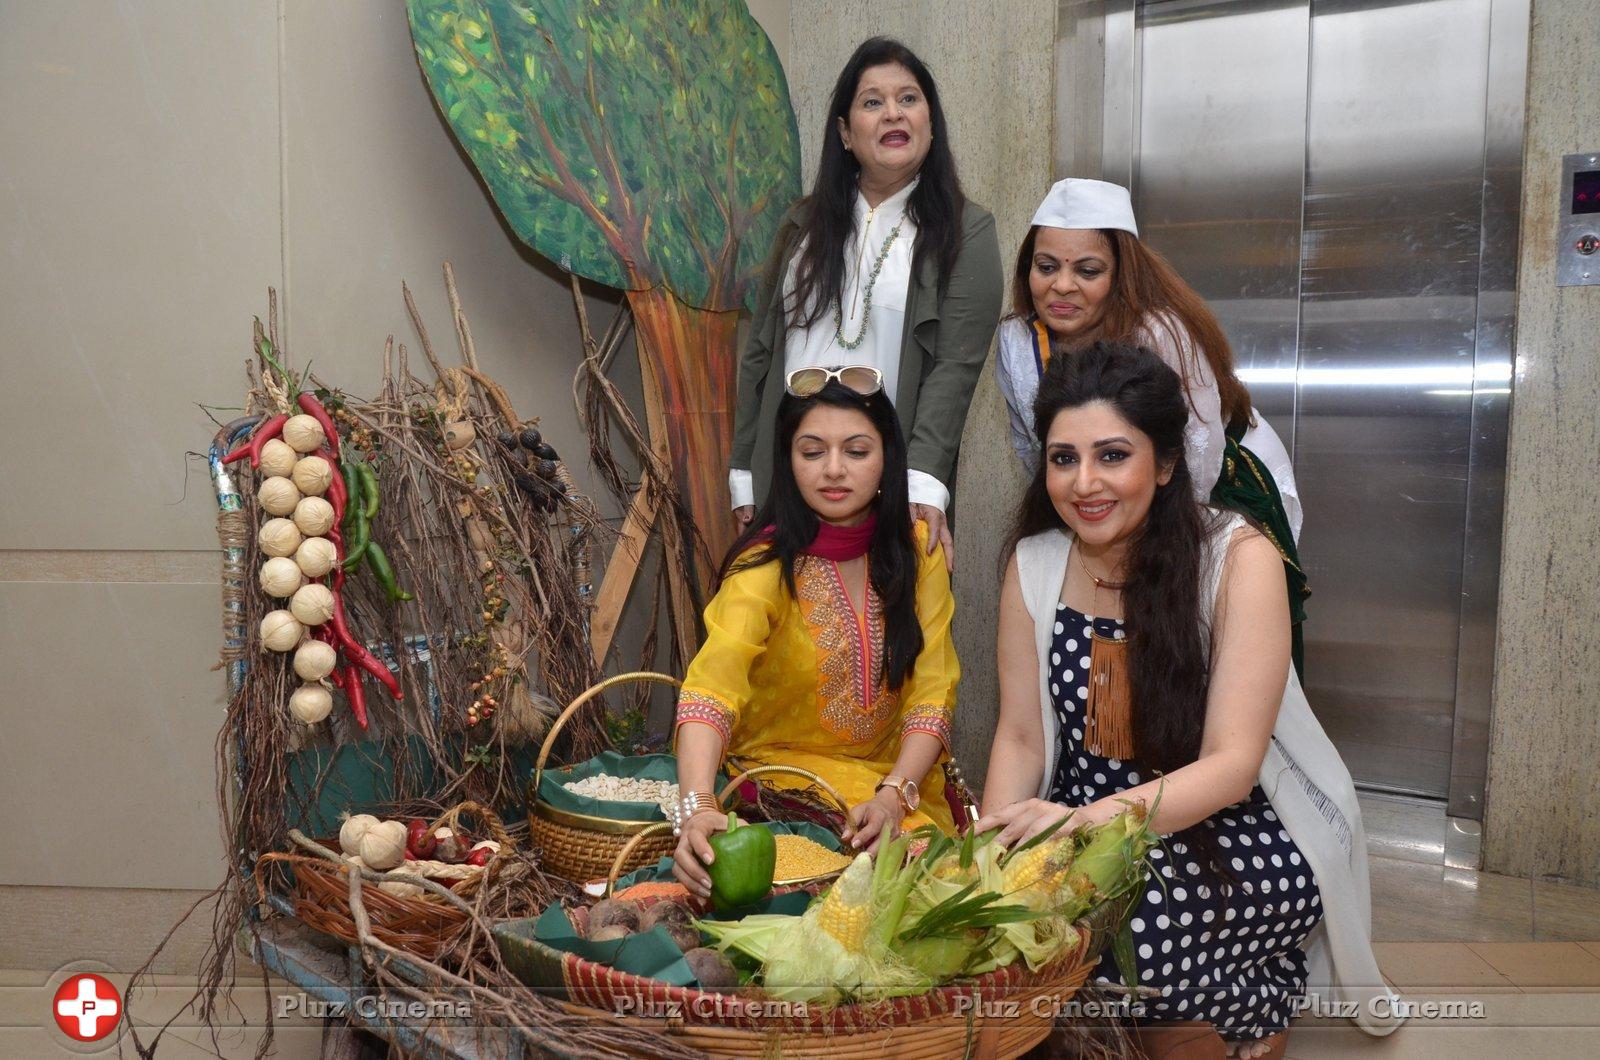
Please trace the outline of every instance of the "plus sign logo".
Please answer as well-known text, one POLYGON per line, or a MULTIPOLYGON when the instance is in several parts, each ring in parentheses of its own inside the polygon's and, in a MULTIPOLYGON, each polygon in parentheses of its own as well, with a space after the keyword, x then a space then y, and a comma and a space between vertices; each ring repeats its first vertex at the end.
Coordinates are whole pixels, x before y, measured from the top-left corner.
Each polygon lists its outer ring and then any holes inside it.
POLYGON ((57 989, 53 1001, 53 1014, 56 1023, 64 1033, 76 1041, 91 1042, 106 1037, 115 1030, 122 1012, 122 1001, 116 987, 102 976, 90 973, 71 976, 57 989))

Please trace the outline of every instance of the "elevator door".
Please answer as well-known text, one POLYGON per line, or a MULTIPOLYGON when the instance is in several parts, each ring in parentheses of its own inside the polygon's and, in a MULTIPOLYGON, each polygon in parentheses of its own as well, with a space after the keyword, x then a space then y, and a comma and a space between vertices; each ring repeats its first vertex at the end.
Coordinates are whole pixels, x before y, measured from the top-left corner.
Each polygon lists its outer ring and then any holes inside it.
POLYGON ((1227 331, 1255 403, 1292 451, 1305 517, 1299 549, 1312 591, 1306 628, 1306 693, 1362 786, 1441 798, 1454 794, 1452 812, 1480 817, 1482 749, 1464 738, 1480 729, 1487 705, 1487 672, 1473 655, 1493 643, 1469 628, 1480 616, 1484 557, 1484 534, 1498 542, 1498 512, 1484 525, 1484 482, 1499 485, 1504 439, 1494 429, 1508 394, 1501 303, 1484 303, 1482 287, 1509 287, 1495 270, 1504 253, 1502 212, 1516 210, 1495 177, 1496 99, 1508 91, 1490 43, 1496 0, 1146 0, 1130 10, 1134 99, 1129 172, 1142 233, 1210 301, 1227 331))

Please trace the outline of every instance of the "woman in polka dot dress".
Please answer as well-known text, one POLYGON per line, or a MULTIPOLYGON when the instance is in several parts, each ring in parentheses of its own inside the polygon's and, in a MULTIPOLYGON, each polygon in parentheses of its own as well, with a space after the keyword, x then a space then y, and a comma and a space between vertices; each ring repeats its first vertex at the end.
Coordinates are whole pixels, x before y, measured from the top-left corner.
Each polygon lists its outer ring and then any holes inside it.
MULTIPOLYGON (((1069 815, 1073 825, 1104 822, 1135 798, 1156 806, 1153 828, 1168 836, 1131 923, 1140 984, 1155 990, 1137 1024, 1141 1044, 1151 1056, 1281 1057, 1288 1024, 1307 992, 1307 943, 1325 916, 1318 874, 1259 781, 1287 689, 1299 690, 1289 668, 1290 626, 1281 561, 1271 542, 1239 518, 1196 502, 1182 455, 1187 409, 1177 374, 1150 351, 1099 343, 1075 357, 1050 364, 1034 410, 1045 457, 1018 513, 1015 550, 1002 588, 999 642, 1001 709, 979 828, 1001 827, 1001 843, 1019 842, 1069 815)), ((1360 822, 1324 798, 1338 815, 1317 818, 1357 836, 1360 822)), ((1371 955, 1363 926, 1353 952, 1371 955)), ((1320 865, 1326 845, 1313 828, 1320 865)))

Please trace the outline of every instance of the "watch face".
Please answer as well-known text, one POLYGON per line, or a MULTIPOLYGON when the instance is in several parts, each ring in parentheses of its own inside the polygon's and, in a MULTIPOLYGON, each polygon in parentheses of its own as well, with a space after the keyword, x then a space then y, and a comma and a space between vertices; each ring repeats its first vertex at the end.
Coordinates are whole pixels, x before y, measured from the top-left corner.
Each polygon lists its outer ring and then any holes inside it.
POLYGON ((901 789, 902 797, 909 811, 915 811, 920 803, 920 791, 916 782, 912 780, 906 780, 901 789))

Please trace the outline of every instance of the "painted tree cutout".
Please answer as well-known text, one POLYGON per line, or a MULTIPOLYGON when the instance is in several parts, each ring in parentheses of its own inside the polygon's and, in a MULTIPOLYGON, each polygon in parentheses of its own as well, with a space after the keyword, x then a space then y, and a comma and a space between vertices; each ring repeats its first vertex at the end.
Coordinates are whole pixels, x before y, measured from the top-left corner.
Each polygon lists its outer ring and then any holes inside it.
POLYGON ((797 131, 783 72, 768 38, 739 0, 407 0, 408 15, 419 61, 436 101, 512 228, 527 245, 579 276, 626 290, 636 318, 647 396, 660 393, 652 418, 652 444, 670 449, 674 475, 715 558, 733 536, 725 478, 734 414, 738 309, 754 301, 754 283, 786 208, 799 195, 797 131))

